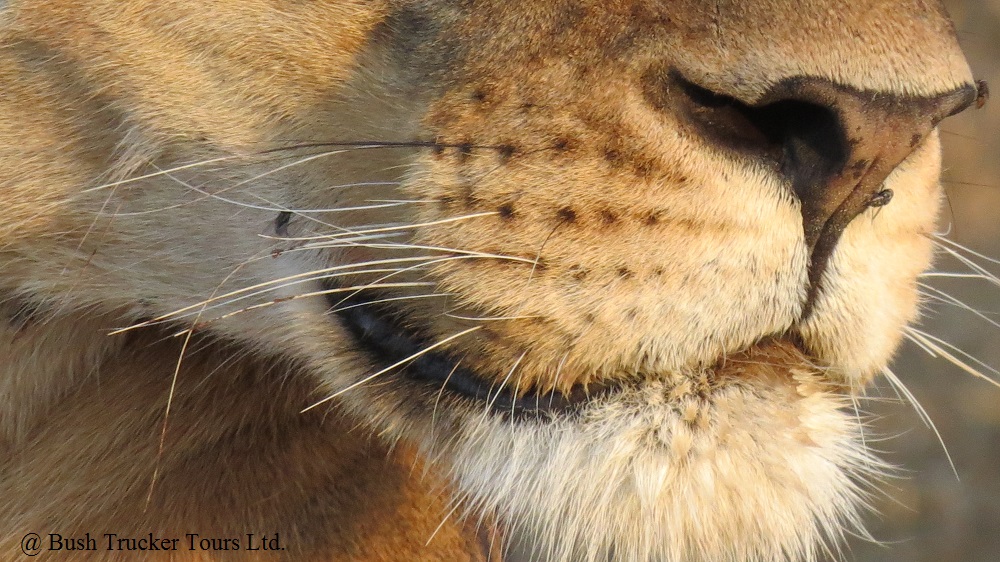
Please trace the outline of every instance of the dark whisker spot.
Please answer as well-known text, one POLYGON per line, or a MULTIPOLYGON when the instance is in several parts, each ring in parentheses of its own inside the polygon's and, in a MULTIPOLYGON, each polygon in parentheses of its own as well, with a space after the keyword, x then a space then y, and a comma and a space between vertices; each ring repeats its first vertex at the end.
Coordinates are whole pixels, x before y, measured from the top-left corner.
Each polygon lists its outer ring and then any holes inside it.
POLYGON ((572 223, 576 221, 577 217, 576 212, 570 207, 564 207, 557 212, 557 216, 560 221, 567 223, 572 223))
POLYGON ((515 218, 515 212, 513 203, 505 203, 498 208, 498 213, 501 218, 505 220, 509 220, 515 218))
POLYGON ((571 150, 575 147, 575 143, 569 139, 565 137, 561 137, 554 142, 553 148, 560 152, 566 152, 571 150))
POLYGON ((474 146, 472 143, 465 142, 457 146, 458 150, 460 161, 466 161, 472 155, 474 146))
POLYGON ((516 149, 513 145, 509 144, 503 144, 496 148, 502 160, 506 161, 512 158, 516 151, 516 149))

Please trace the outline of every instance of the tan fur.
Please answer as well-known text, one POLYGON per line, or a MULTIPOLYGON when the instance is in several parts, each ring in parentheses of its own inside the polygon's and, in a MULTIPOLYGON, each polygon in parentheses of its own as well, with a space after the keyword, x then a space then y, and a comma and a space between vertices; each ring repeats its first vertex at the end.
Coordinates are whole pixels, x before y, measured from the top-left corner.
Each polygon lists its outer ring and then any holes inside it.
MULTIPOLYGON (((280 533, 287 550, 270 557, 249 552, 179 552, 175 560, 497 560, 502 528, 510 527, 551 560, 701 561, 815 559, 822 543, 857 525, 864 483, 880 466, 863 447, 849 401, 887 364, 917 310, 916 276, 929 266, 941 160, 936 132, 913 137, 912 152, 885 181, 895 194, 891 206, 867 210, 850 223, 833 254, 812 312, 803 320, 810 256, 799 202, 775 167, 720 146, 659 101, 663 77, 677 71, 703 87, 752 105, 785 79, 807 76, 878 96, 932 97, 969 85, 972 77, 937 2, 856 0, 609 1, 281 0, 13 0, 0 6, 0 295, 5 322, 0 322, 0 559, 15 559, 23 534, 166 536, 280 533), (346 288, 376 283, 413 325, 482 377, 517 394, 620 384, 620 392, 595 397, 575 415, 517 422, 437 388, 427 388, 380 369, 329 311, 324 279, 346 288), (801 347, 781 338, 795 331, 801 347)), ((120 552, 44 553, 54 559, 132 560, 120 552)))

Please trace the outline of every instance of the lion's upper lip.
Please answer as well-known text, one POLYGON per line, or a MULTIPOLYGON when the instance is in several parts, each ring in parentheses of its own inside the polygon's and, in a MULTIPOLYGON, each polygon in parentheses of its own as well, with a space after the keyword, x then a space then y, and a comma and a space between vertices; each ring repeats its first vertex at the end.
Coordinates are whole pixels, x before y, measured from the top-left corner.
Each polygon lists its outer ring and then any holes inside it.
POLYGON ((432 351, 420 354, 429 345, 427 339, 403 324, 400 312, 383 303, 372 302, 379 300, 367 292, 353 294, 345 299, 328 294, 332 310, 368 354, 385 366, 403 363, 397 372, 412 380, 426 384, 436 391, 444 391, 484 404, 494 412, 521 417, 551 415, 574 410, 598 396, 611 391, 612 387, 592 385, 586 389, 577 386, 568 394, 557 392, 541 393, 531 390, 518 395, 503 387, 489 382, 471 370, 461 366, 461 361, 444 352, 432 351))

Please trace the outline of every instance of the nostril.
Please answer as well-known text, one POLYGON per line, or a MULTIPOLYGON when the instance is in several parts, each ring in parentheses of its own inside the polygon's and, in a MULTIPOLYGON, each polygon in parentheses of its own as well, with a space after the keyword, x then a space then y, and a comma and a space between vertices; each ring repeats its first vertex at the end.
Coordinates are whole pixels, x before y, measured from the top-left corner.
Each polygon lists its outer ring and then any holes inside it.
POLYGON ((772 136, 779 140, 782 151, 780 161, 781 173, 790 179, 799 197, 809 197, 801 191, 820 184, 827 178, 841 171, 847 163, 850 150, 844 129, 836 113, 827 107, 805 101, 790 99, 774 102, 751 110, 762 128, 771 128, 772 136))
MULTIPOLYGON (((850 151, 846 135, 836 112, 828 107, 801 99, 778 99, 762 105, 749 105, 729 96, 711 91, 687 80, 675 71, 671 76, 682 94, 680 102, 685 115, 701 134, 716 144, 762 156, 776 164, 779 170, 799 190, 822 183, 823 179, 842 170, 847 162, 850 151)), ((798 193, 801 198, 809 193, 798 193)))

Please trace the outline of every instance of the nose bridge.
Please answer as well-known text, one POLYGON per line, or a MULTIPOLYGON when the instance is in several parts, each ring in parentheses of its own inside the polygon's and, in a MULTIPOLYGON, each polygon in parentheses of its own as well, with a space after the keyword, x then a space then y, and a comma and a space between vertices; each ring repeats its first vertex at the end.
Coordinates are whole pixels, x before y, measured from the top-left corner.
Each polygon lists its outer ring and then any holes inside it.
POLYGON ((817 139, 807 134, 785 146, 785 166, 794 163, 795 173, 790 174, 794 190, 801 204, 804 235, 812 256, 809 274, 811 290, 815 293, 830 257, 841 235, 850 222, 868 207, 885 204, 892 194, 883 190, 883 184, 888 175, 919 146, 941 120, 970 106, 977 100, 977 90, 970 84, 934 96, 910 96, 858 90, 835 84, 829 80, 814 78, 798 78, 784 81, 765 95, 761 102, 765 104, 792 100, 813 104, 831 110, 838 125, 821 133, 826 136, 835 135, 838 139, 817 139), (830 167, 829 154, 811 163, 807 156, 812 141, 843 147, 843 155, 830 167))
POLYGON ((717 40, 700 46, 704 55, 677 63, 678 70, 704 87, 754 105, 774 85, 791 78, 805 76, 818 77, 861 90, 895 92, 918 96, 932 96, 970 82, 973 77, 955 35, 953 26, 940 0, 721 0, 711 3, 688 1, 703 7, 692 6, 693 22, 713 31, 717 40))

